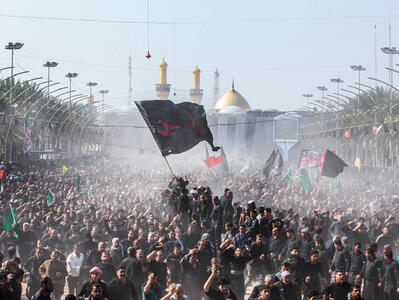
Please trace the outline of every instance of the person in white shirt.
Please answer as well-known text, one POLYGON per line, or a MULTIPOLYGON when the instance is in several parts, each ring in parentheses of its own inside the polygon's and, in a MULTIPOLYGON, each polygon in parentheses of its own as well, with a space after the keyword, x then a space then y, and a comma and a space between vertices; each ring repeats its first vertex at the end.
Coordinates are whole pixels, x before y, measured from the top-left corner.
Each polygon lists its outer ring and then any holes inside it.
POLYGON ((67 275, 68 290, 69 294, 75 294, 80 291, 78 289, 78 285, 80 277, 80 273, 83 265, 84 259, 84 254, 82 254, 79 245, 75 244, 73 248, 73 252, 72 253, 68 255, 66 262, 67 262, 67 266, 68 276, 67 275))

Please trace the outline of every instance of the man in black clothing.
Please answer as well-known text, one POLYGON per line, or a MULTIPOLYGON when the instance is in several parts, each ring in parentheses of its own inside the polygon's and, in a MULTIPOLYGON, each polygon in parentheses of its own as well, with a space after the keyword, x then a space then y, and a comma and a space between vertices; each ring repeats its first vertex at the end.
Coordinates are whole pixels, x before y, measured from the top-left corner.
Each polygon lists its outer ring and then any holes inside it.
POLYGON ((392 251, 386 251, 384 254, 384 262, 382 268, 382 275, 383 280, 378 285, 383 287, 383 300, 394 300, 399 298, 399 270, 396 261, 393 261, 393 255, 392 251))
POLYGON ((136 283, 137 279, 141 276, 141 271, 140 273, 139 268, 141 268, 141 266, 137 258, 136 257, 136 249, 132 247, 128 247, 127 250, 128 257, 124 258, 121 263, 120 265, 124 267, 126 271, 126 275, 129 281, 135 284, 136 290, 139 290, 140 286, 141 286, 142 282, 136 283))
POLYGON ((282 260, 290 256, 290 250, 294 247, 299 248, 297 249, 302 249, 302 240, 296 236, 294 230, 292 229, 288 229, 286 232, 287 239, 286 242, 285 246, 280 255, 280 260, 282 260))
POLYGON ((364 295, 366 296, 366 300, 377 300, 381 299, 381 290, 377 284, 382 281, 382 262, 378 259, 376 257, 374 250, 369 247, 366 251, 367 262, 364 266, 361 273, 361 277, 364 278, 364 295))
POLYGON ((274 285, 275 277, 271 275, 267 275, 264 280, 263 284, 258 285, 254 286, 254 287, 249 297, 249 300, 257 300, 259 297, 261 289, 265 286, 269 287, 270 289, 270 300, 280 300, 281 298, 279 289, 274 285))
POLYGON ((170 279, 171 283, 181 283, 182 278, 182 271, 180 263, 180 261, 183 257, 182 253, 181 252, 181 248, 180 244, 175 244, 173 249, 173 253, 169 254, 166 259, 167 261, 167 265, 171 275, 170 279))
POLYGON ((191 249, 189 253, 182 258, 181 262, 183 275, 183 284, 185 288, 190 299, 196 299, 194 298, 201 294, 201 286, 199 283, 203 282, 203 269, 207 266, 202 266, 199 262, 197 255, 197 249, 191 249))
POLYGON ((186 188, 182 188, 181 191, 181 193, 177 201, 177 211, 183 224, 183 227, 186 228, 189 221, 189 214, 190 204, 190 200, 188 196, 188 191, 186 188))
POLYGON ((128 237, 125 239, 121 241, 121 245, 122 245, 124 250, 128 249, 128 248, 133 246, 133 243, 137 236, 136 232, 132 229, 128 231, 128 237))
POLYGON ((195 247, 197 243, 200 238, 200 234, 199 233, 195 231, 195 226, 194 224, 190 224, 188 227, 188 228, 187 232, 183 233, 182 241, 185 249, 189 250, 195 248, 195 247))
POLYGON ((334 240, 335 253, 333 258, 332 261, 330 269, 330 273, 334 272, 336 270, 341 270, 345 272, 345 273, 349 271, 350 261, 350 255, 347 250, 343 247, 341 240, 336 240, 335 242, 334 240))
POLYGON ((285 239, 281 234, 279 228, 275 227, 272 230, 272 235, 270 239, 269 240, 269 249, 272 261, 272 268, 276 271, 279 267, 280 263, 279 259, 278 259, 285 245, 285 239))
POLYGON ((90 275, 90 279, 84 282, 80 292, 77 296, 83 297, 87 297, 90 295, 92 288, 93 285, 97 284, 101 286, 104 297, 108 298, 108 293, 107 284, 102 280, 101 279, 102 273, 101 269, 97 267, 93 267, 89 272, 90 275))
POLYGON ((127 278, 126 273, 126 268, 123 266, 119 266, 116 273, 117 277, 118 278, 115 278, 110 282, 108 286, 109 298, 111 300, 138 300, 137 293, 135 288, 132 282, 127 278))
POLYGON ((238 247, 233 251, 234 245, 231 245, 223 251, 223 255, 227 257, 230 264, 231 272, 231 276, 232 288, 236 295, 238 300, 243 300, 245 292, 244 271, 246 264, 253 258, 249 255, 244 255, 244 251, 238 247))
POLYGON ((44 252, 42 248, 36 248, 35 255, 29 258, 27 262, 23 265, 24 270, 29 273, 28 274, 27 281, 26 296, 27 296, 29 300, 40 287, 41 281, 41 276, 39 272, 39 268, 43 263, 46 259, 44 255, 44 252))
POLYGON ((277 284, 277 286, 280 292, 281 299, 300 300, 301 298, 301 294, 299 285, 291 280, 291 276, 290 272, 286 271, 285 271, 281 273, 282 280, 277 284))
POLYGON ((360 285, 361 283, 360 274, 363 268, 367 261, 365 256, 362 252, 361 249, 361 245, 359 242, 355 242, 353 250, 350 255, 351 255, 351 258, 349 264, 349 273, 347 274, 348 278, 348 282, 353 285, 360 285))
POLYGON ((85 263, 87 269, 88 267, 89 269, 95 266, 100 263, 101 263, 101 253, 105 251, 106 243, 104 242, 99 242, 97 249, 93 249, 90 253, 85 263))
POLYGON ((200 202, 199 207, 199 211, 200 221, 202 222, 206 222, 210 220, 210 216, 212 211, 213 206, 212 201, 210 204, 207 200, 207 198, 205 194, 200 194, 199 198, 200 202))
POLYGON ((319 252, 317 250, 313 250, 310 256, 310 260, 306 262, 304 274, 305 278, 305 284, 308 291, 313 290, 319 291, 320 293, 322 286, 322 284, 321 279, 325 284, 327 281, 326 276, 327 270, 324 269, 322 263, 318 260, 318 256, 319 252))
POLYGON ((212 229, 212 233, 215 238, 215 243, 216 245, 220 245, 221 241, 221 235, 223 227, 223 208, 218 197, 216 195, 213 199, 213 208, 211 213, 212 229))
POLYGON ((325 288, 322 294, 323 294, 323 300, 325 299, 326 300, 332 298, 335 300, 346 300, 347 298, 348 293, 350 292, 351 286, 345 279, 345 275, 343 270, 337 270, 336 273, 335 278, 335 282, 325 288))
POLYGON ((221 203, 224 210, 224 224, 231 222, 232 222, 232 220, 234 209, 232 204, 233 202, 233 192, 229 189, 225 189, 224 197, 223 195, 221 198, 221 203))
POLYGON ((149 270, 155 272, 157 275, 158 283, 161 285, 162 289, 166 289, 167 277, 167 266, 164 262, 164 257, 162 251, 163 250, 153 250, 147 257, 147 261, 149 265, 149 270))
POLYGON ((249 263, 248 267, 248 274, 246 279, 247 283, 251 282, 253 280, 257 277, 260 276, 264 277, 265 274, 266 264, 268 257, 268 251, 267 246, 263 244, 262 240, 262 236, 263 235, 259 234, 256 236, 256 240, 255 242, 251 244, 250 249, 251 256, 253 257, 253 261, 249 263))
POLYGON ((221 278, 219 279, 217 284, 218 288, 217 290, 211 288, 211 285, 213 280, 216 275, 216 269, 213 269, 211 274, 207 281, 205 283, 203 289, 207 296, 212 300, 224 300, 226 299, 237 300, 237 298, 233 291, 230 290, 230 282, 229 280, 225 278, 221 278))
MULTIPOLYGON (((321 238, 320 238, 315 241, 316 250, 317 249, 319 253, 318 258, 322 265, 324 270, 329 270, 330 258, 330 253, 326 248, 324 242, 325 241, 321 238)), ((330 273, 328 272, 327 271, 326 276, 327 283, 330 283, 331 277, 330 273)), ((326 287, 327 284, 323 284, 323 288, 326 287)))
POLYGON ((256 240, 256 236, 259 232, 259 222, 257 218, 257 215, 256 210, 251 210, 249 214, 249 215, 244 222, 244 224, 246 228, 246 232, 251 238, 254 242, 256 240))
POLYGON ((350 296, 350 300, 363 300, 365 299, 361 297, 361 286, 359 285, 355 285, 351 287, 350 296))
MULTIPOLYGON (((13 226, 14 230, 18 234, 19 246, 20 257, 22 261, 26 261, 28 258, 29 253, 34 246, 35 246, 37 239, 35 233, 30 229, 30 225, 27 223, 23 223, 22 228, 22 230, 19 229, 19 225, 17 224, 13 226)), ((19 220, 23 222, 24 219, 19 220)))
POLYGON ((100 263, 96 266, 99 267, 101 269, 102 273, 102 279, 107 283, 109 283, 115 276, 115 270, 113 265, 110 260, 110 254, 108 251, 104 251, 101 256, 101 263, 100 263))
POLYGON ((33 298, 35 300, 50 300, 52 299, 51 294, 53 290, 53 286, 51 278, 47 277, 44 277, 41 281, 41 289, 37 291, 33 298))

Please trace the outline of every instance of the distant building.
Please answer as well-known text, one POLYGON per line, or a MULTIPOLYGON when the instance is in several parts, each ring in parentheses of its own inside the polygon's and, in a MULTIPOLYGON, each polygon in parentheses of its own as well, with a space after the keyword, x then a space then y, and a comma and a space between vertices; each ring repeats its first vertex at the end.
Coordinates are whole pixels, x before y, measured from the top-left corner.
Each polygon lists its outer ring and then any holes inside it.
POLYGON ((232 89, 223 95, 216 103, 213 109, 208 111, 208 123, 214 136, 215 144, 223 146, 226 153, 231 156, 238 157, 253 157, 264 158, 273 150, 273 118, 278 115, 284 113, 277 110, 270 110, 252 109, 248 102, 235 88, 233 81, 232 89))

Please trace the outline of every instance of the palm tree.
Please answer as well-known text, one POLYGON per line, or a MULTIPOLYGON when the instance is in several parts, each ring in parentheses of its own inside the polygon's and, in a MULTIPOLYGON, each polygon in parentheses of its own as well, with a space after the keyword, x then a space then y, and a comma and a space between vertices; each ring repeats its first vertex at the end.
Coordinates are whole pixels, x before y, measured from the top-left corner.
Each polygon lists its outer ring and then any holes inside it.
POLYGON ((389 163, 389 149, 390 141, 392 141, 392 153, 396 153, 395 149, 399 139, 399 131, 396 129, 399 124, 399 94, 395 91, 381 87, 376 87, 376 89, 361 93, 358 107, 358 97, 352 97, 335 105, 330 106, 325 113, 301 113, 304 118, 307 119, 301 129, 303 147, 314 149, 323 152, 328 148, 335 148, 344 155, 347 161, 353 162, 356 157, 360 157, 361 161, 366 165, 383 167, 393 165, 394 160, 389 163), (390 122, 390 108, 389 110, 390 97, 392 100, 392 122, 390 122), (377 135, 373 130, 382 125, 381 129, 377 135))

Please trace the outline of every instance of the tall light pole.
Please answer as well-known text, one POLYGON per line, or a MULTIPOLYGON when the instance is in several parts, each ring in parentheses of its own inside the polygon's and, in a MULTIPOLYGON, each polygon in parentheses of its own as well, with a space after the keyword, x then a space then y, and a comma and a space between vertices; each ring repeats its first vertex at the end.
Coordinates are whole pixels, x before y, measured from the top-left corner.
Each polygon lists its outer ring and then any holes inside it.
POLYGON ((92 91, 92 87, 94 87, 98 85, 98 84, 94 82, 90 82, 86 84, 88 85, 86 86, 89 86, 89 102, 90 106, 92 105, 94 101, 93 100, 92 91))
POLYGON ((9 42, 5 47, 5 49, 10 50, 11 50, 11 72, 10 91, 10 103, 12 103, 13 97, 12 93, 13 83, 13 78, 14 71, 13 73, 14 66, 13 61, 14 63, 14 51, 22 48, 24 44, 19 42, 13 43, 14 42, 9 42))
POLYGON ((340 88, 339 89, 340 85, 340 84, 344 82, 342 79, 338 78, 332 78, 334 79, 330 79, 330 81, 337 84, 337 90, 338 96, 339 98, 339 94, 340 88))
POLYGON ((43 63, 43 67, 47 67, 48 69, 48 95, 50 92, 50 69, 57 66, 58 64, 57 62, 53 62, 47 61, 44 65, 43 63))
POLYGON ((303 94, 303 98, 304 96, 307 100, 307 105, 309 105, 309 100, 312 96, 313 98, 313 94, 307 93, 305 94, 303 94))
POLYGON ((104 125, 104 116, 105 118, 104 113, 105 97, 105 94, 109 93, 109 91, 105 89, 104 90, 100 90, 99 92, 102 96, 102 125, 104 125))
POLYGON ((91 82, 87 83, 87 86, 89 86, 90 91, 89 95, 92 96, 92 87, 94 87, 98 85, 98 84, 94 82, 91 82))
MULTIPOLYGON (((10 97, 10 105, 13 101, 13 82, 14 82, 13 78, 14 72, 13 73, 14 65, 14 51, 22 48, 24 44, 19 42, 14 42, 16 43, 10 42, 5 46, 5 49, 10 50, 11 50, 11 66, 10 89, 10 93, 9 91, 10 97)), ((12 141, 10 144, 10 151, 11 161, 12 159, 12 141)), ((5 147, 5 156, 7 152, 7 147, 5 147)))
POLYGON ((72 82, 72 78, 75 78, 79 75, 76 73, 68 73, 65 75, 68 79, 69 77, 69 89, 70 93, 69 94, 69 98, 70 106, 72 105, 71 96, 72 90, 71 86, 72 82))
MULTIPOLYGON (((393 86, 393 71, 392 73, 393 65, 393 55, 398 54, 399 54, 399 51, 395 49, 397 48, 395 47, 384 47, 380 49, 382 50, 382 52, 389 55, 389 70, 390 68, 389 73, 390 85, 393 86)), ((390 122, 392 122, 392 93, 390 93, 389 105, 390 117, 390 122)))
MULTIPOLYGON (((389 69, 390 67, 389 73, 390 85, 393 86, 393 71, 392 73, 393 66, 393 62, 394 58, 393 55, 395 55, 399 54, 399 51, 395 49, 397 48, 395 47, 391 47, 391 44, 389 47, 385 47, 381 48, 382 52, 389 55, 389 69)), ((392 88, 389 94, 389 116, 390 124, 392 124, 392 88)), ((390 135, 390 144, 389 146, 390 148, 391 166, 394 166, 393 155, 392 138, 390 135)))
POLYGON ((103 136, 103 152, 105 149, 105 127, 104 129, 105 121, 105 94, 109 93, 109 91, 105 89, 104 90, 100 90, 99 93, 102 94, 102 118, 103 136))
POLYGON ((358 99, 357 108, 359 112, 360 110, 360 79, 360 74, 361 72, 367 70, 361 65, 350 65, 351 69, 358 72, 358 99))
MULTIPOLYGON (((328 90, 325 86, 317 86, 317 90, 321 91, 322 96, 321 97, 322 100, 324 97, 324 93, 328 90)), ((321 106, 323 106, 322 109, 324 109, 324 104, 321 106)))

